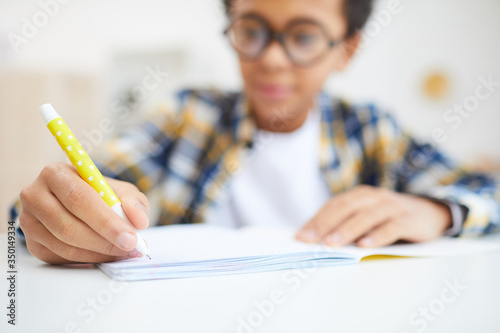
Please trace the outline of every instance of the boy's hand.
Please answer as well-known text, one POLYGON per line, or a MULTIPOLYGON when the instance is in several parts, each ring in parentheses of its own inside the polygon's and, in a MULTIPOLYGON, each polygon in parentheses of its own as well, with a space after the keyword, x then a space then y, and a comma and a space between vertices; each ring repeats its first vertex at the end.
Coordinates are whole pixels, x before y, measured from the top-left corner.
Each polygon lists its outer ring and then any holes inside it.
MULTIPOLYGON (((138 252, 134 250, 137 240, 134 228, 118 216, 78 174, 72 165, 61 163, 53 163, 44 168, 36 180, 21 191, 22 210, 20 217, 21 228, 25 235, 29 252, 38 258, 48 263, 56 264, 77 263, 92 263, 112 261, 138 256, 138 252)), ((110 185, 122 202, 123 209, 136 229, 145 229, 149 223, 148 213, 149 203, 145 195, 132 184, 107 178, 110 185)))
POLYGON ((357 246, 368 247, 376 247, 389 245, 399 240, 418 242, 427 241, 439 237, 447 228, 451 227, 452 221, 450 210, 447 206, 422 198, 410 195, 397 193, 385 189, 368 186, 359 186, 351 190, 336 196, 332 199, 297 233, 296 238, 301 241, 310 242, 324 241, 327 245, 338 246, 346 245, 356 241, 357 246))

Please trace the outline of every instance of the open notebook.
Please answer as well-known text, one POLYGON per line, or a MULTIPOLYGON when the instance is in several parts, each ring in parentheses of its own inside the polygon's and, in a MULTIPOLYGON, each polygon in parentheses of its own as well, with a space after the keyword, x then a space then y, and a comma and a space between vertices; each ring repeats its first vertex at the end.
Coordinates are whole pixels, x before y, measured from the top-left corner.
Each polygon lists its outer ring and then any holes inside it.
POLYGON ((361 259, 375 255, 386 255, 412 257, 449 256, 500 251, 500 243, 488 242, 483 240, 444 238, 431 242, 419 244, 404 244, 374 249, 364 249, 353 246, 334 248, 317 244, 305 244, 294 240, 294 230, 286 227, 248 227, 240 229, 233 229, 202 225, 179 225, 156 227, 140 232, 148 244, 153 260, 145 258, 129 259, 117 262, 98 264, 99 268, 112 279, 126 281, 192 277, 257 272, 285 269, 342 265, 358 263, 361 259))

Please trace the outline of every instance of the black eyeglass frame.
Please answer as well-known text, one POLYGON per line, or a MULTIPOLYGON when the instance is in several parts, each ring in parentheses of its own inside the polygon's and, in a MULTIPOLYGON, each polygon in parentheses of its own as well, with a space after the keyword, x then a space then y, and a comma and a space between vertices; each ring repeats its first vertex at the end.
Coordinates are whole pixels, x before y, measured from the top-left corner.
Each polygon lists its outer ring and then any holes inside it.
POLYGON ((229 40, 231 45, 244 60, 256 60, 260 57, 273 41, 277 40, 292 63, 297 66, 306 67, 310 66, 316 63, 326 56, 331 50, 331 49, 340 44, 344 40, 337 41, 331 38, 323 25, 316 21, 311 19, 298 19, 290 21, 284 28, 282 31, 278 31, 273 30, 267 20, 265 20, 262 16, 251 13, 235 18, 237 19, 232 20, 228 27, 222 32, 229 40), (327 47, 323 53, 307 62, 297 62, 290 53, 286 45, 285 39, 289 30, 299 24, 314 24, 319 28, 327 39, 327 47), (265 29, 267 33, 267 39, 261 49, 256 56, 248 56, 238 50, 236 46, 233 44, 229 34, 234 24, 241 19, 253 19, 259 22, 265 29))

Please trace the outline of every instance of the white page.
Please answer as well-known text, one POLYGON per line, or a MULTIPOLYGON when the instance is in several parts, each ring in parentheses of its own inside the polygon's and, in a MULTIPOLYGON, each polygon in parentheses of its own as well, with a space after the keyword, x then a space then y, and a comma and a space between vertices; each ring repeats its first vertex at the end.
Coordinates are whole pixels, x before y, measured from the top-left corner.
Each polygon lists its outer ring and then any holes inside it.
MULTIPOLYGON (((130 259, 101 265, 111 269, 120 269, 139 266, 146 267, 155 267, 162 264, 224 259, 242 257, 280 255, 303 252, 330 254, 333 257, 341 257, 341 252, 357 258, 357 260, 370 255, 387 255, 420 257, 435 256, 453 256, 500 251, 500 243, 486 241, 478 239, 466 239, 442 238, 428 243, 394 245, 375 249, 364 249, 353 246, 334 248, 319 244, 305 244, 294 240, 295 229, 285 227, 248 227, 240 229, 233 229, 200 224, 198 225, 179 225, 156 227, 141 232, 149 247, 152 257, 151 261, 146 258, 130 259)), ((313 254, 310 259, 315 259, 313 254)))
POLYGON ((152 260, 145 258, 129 259, 118 262, 103 264, 109 267, 116 268, 124 268, 134 266, 150 266, 168 263, 185 262, 255 256, 263 256, 303 252, 308 251, 314 251, 314 245, 300 243, 284 239, 277 239, 248 235, 236 229, 197 224, 198 225, 177 225, 156 227, 140 232, 147 243, 151 254, 152 260))

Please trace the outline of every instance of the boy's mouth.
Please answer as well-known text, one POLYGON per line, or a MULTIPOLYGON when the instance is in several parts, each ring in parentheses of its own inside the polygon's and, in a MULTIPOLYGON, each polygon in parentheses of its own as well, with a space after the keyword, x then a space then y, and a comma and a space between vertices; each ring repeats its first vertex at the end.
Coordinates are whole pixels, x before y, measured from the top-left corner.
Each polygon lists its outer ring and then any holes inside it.
POLYGON ((278 100, 282 100, 288 97, 292 92, 291 87, 285 85, 273 84, 256 84, 256 91, 258 95, 267 100, 277 101, 278 100))

